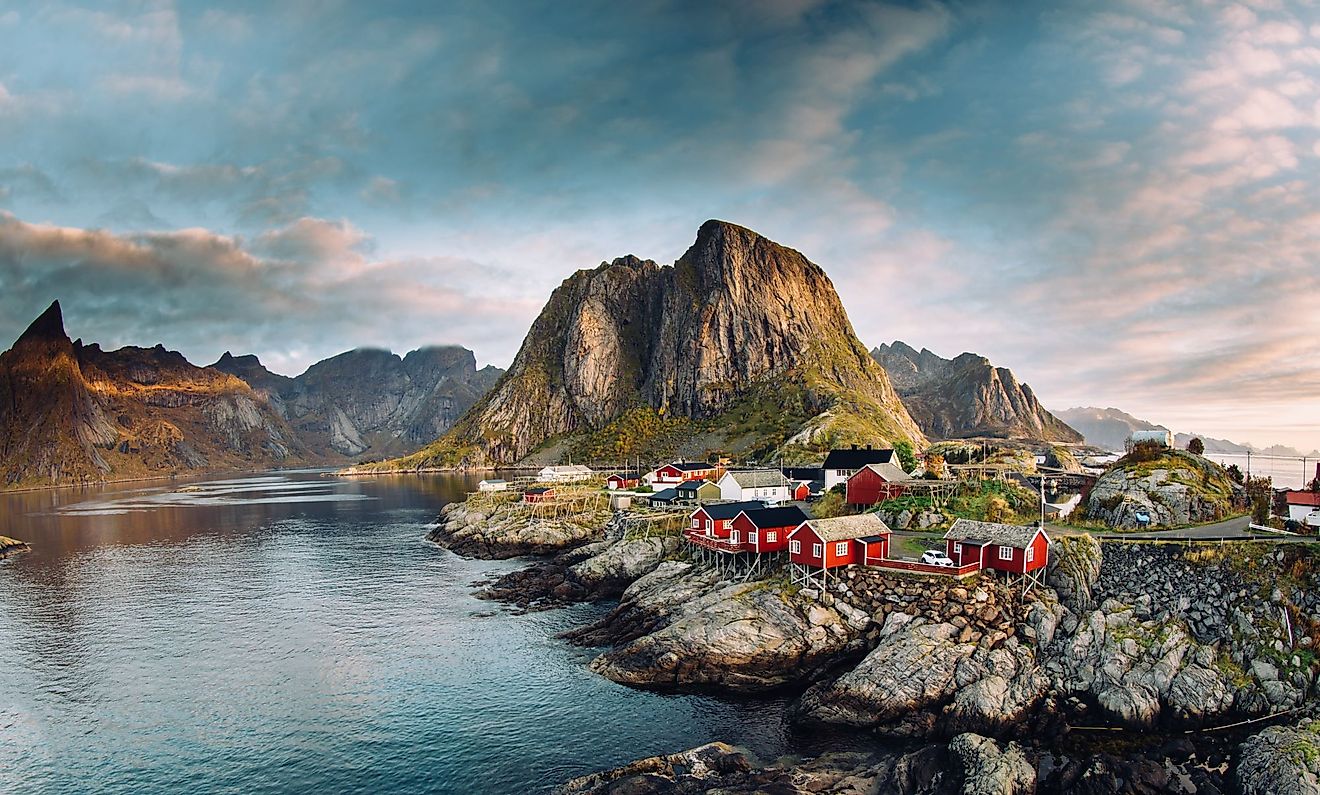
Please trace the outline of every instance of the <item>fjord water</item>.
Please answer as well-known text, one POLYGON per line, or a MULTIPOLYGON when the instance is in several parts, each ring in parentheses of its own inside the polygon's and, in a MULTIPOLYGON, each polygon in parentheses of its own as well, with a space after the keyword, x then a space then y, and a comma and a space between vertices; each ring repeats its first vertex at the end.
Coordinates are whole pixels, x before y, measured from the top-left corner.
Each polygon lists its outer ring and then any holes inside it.
POLYGON ((773 758, 788 747, 781 700, 734 701, 633 691, 598 677, 584 667, 594 652, 570 647, 553 634, 601 614, 593 605, 520 616, 472 596, 472 582, 518 567, 520 562, 465 561, 422 540, 443 502, 459 498, 472 484, 457 476, 348 480, 313 471, 238 477, 195 483, 139 484, 0 495, 0 533, 30 541, 34 551, 0 562, 0 793, 359 792, 509 793, 541 790, 576 775, 721 738, 773 758))

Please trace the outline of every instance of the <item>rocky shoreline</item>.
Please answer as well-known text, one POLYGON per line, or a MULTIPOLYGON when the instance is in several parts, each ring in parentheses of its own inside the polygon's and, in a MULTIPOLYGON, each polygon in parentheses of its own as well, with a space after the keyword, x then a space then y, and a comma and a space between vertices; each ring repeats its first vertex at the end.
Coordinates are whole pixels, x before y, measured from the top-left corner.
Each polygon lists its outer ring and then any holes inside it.
POLYGON ((22 541, 4 536, 0 536, 0 560, 10 556, 31 551, 30 545, 22 541))
POLYGON ((598 621, 563 634, 567 642, 604 650, 589 666, 602 676, 633 687, 749 693, 792 690, 791 717, 800 726, 838 727, 923 746, 914 751, 761 764, 717 745, 641 762, 566 785, 565 792, 876 791, 863 785, 839 790, 839 781, 881 782, 878 792, 1273 792, 1279 770, 1299 770, 1304 782, 1314 757, 1296 752, 1316 730, 1305 721, 1285 737, 1269 725, 1310 715, 1317 691, 1316 641, 1320 636, 1317 553, 1309 547, 1250 544, 1196 547, 1100 542, 1086 536, 1056 540, 1046 583, 1027 590, 988 575, 966 583, 865 569, 850 570, 826 589, 792 587, 781 577, 746 582, 727 580, 684 559, 676 537, 628 538, 598 524, 592 533, 478 516, 460 507, 448 509, 436 540, 461 554, 473 550, 483 557, 509 557, 533 550, 556 555, 489 585, 482 595, 529 609, 618 597, 618 605, 598 621), (1059 752, 1060 742, 1080 729, 1117 743, 1156 733, 1177 738, 1174 748, 1109 753, 1059 752), (1212 737, 1199 732, 1246 721, 1245 744, 1207 752, 1212 737), (1006 773, 1003 764, 966 768, 970 748, 999 755, 1025 754, 1010 765, 1032 773, 1006 773), (946 771, 936 778, 916 775, 923 763, 946 771), (785 779, 816 782, 782 789, 785 779))

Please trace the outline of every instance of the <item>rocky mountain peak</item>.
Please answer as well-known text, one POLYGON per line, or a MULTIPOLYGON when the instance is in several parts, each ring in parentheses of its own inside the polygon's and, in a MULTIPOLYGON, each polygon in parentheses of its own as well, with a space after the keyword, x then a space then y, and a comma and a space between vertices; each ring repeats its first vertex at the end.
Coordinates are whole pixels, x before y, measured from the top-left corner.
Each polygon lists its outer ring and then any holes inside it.
MULTIPOLYGON (((754 391, 772 391, 769 402, 785 400, 785 390, 793 394, 793 414, 799 426, 837 403, 848 390, 848 411, 862 412, 864 419, 831 415, 814 424, 799 441, 826 439, 834 425, 848 425, 848 441, 880 443, 922 438, 880 369, 861 345, 827 275, 800 253, 734 224, 710 220, 699 228, 695 241, 671 268, 629 255, 571 275, 551 295, 505 377, 436 450, 435 455, 451 459, 455 449, 470 452, 475 446, 484 460, 504 463, 521 460, 549 438, 594 433, 631 410, 702 422, 711 421, 749 400, 754 391)), ((785 425, 783 411, 774 410, 775 425, 785 425)))
POLYGON ((1081 442, 1081 435, 1043 408, 1029 386, 1020 382, 1010 369, 993 366, 988 358, 967 351, 949 361, 924 348, 920 352, 900 341, 874 348, 872 354, 888 373, 904 404, 926 434, 947 439, 980 436, 1019 438, 1053 442, 1081 442))
POLYGON ((19 343, 39 340, 44 341, 69 341, 64 325, 60 303, 56 300, 34 320, 18 339, 19 343))

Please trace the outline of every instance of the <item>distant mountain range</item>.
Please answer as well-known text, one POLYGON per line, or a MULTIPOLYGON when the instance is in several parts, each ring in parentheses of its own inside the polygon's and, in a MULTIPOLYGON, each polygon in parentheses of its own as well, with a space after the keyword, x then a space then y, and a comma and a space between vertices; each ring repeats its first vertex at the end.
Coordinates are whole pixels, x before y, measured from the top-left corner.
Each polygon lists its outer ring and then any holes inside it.
POLYGON ((964 353, 951 360, 943 358, 926 349, 918 351, 900 340, 890 345, 882 345, 872 350, 872 355, 884 368, 908 411, 929 437, 941 439, 984 437, 1024 439, 1061 443, 1081 443, 1083 435, 1046 410, 1039 402, 1029 386, 1019 381, 1009 369, 992 365, 988 359, 973 353, 964 353))
POLYGON ((922 445, 924 436, 895 393, 885 373, 859 341, 828 276, 802 254, 734 224, 710 220, 699 228, 694 244, 670 267, 629 255, 571 275, 552 294, 527 335, 509 371, 453 430, 418 454, 386 465, 405 469, 555 459, 574 451, 579 457, 612 460, 682 451, 697 455, 716 450, 737 454, 820 460, 820 451, 840 443, 892 444, 905 439, 922 445))
MULTIPOLYGON (((1082 433, 1088 444, 1115 451, 1121 451, 1132 432, 1139 430, 1170 430, 1164 426, 1137 418, 1116 408, 1074 407, 1057 413, 1059 417, 1082 433)), ((1289 457, 1299 457, 1305 454, 1294 448, 1277 444, 1266 448, 1257 448, 1249 444, 1240 444, 1199 434, 1178 432, 1174 434, 1175 446, 1185 449, 1192 438, 1201 438, 1207 453, 1222 454, 1243 454, 1248 453, 1289 457)), ((1307 456, 1320 456, 1320 452, 1312 451, 1307 456)))
POLYGON ((456 346, 421 348, 402 357, 384 350, 356 349, 316 363, 295 379, 269 372, 254 355, 234 357, 228 351, 210 367, 239 377, 257 390, 313 450, 330 450, 348 457, 369 453, 374 457, 405 455, 443 434, 492 387, 504 371, 490 365, 478 371, 472 351, 456 346))
POLYGON ((224 356, 211 367, 199 367, 161 345, 151 348, 127 347, 112 351, 68 338, 59 302, 54 302, 0 358, 0 487, 55 485, 152 476, 191 470, 257 469, 320 463, 346 463, 360 455, 386 456, 408 453, 447 430, 503 373, 496 368, 477 369, 471 352, 457 347, 425 348, 402 358, 384 351, 352 351, 317 364, 295 379, 271 373, 253 356, 224 356))

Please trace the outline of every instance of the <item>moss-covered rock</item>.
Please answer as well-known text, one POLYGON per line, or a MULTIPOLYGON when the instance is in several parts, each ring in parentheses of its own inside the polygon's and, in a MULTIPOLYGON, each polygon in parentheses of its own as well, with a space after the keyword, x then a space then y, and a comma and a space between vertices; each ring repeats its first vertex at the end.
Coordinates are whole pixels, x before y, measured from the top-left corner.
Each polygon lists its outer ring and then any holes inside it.
POLYGON ((1099 479, 1089 495, 1085 516, 1118 528, 1136 528, 1144 526, 1137 514, 1149 516, 1151 526, 1176 526, 1214 521, 1226 518, 1233 510, 1235 485, 1223 468, 1207 459, 1182 450, 1164 449, 1153 455, 1131 454, 1118 460, 1099 479))

